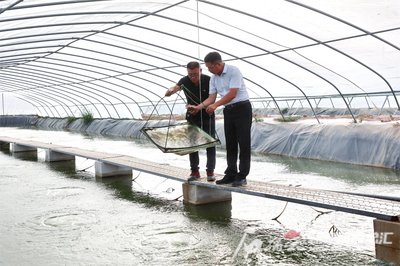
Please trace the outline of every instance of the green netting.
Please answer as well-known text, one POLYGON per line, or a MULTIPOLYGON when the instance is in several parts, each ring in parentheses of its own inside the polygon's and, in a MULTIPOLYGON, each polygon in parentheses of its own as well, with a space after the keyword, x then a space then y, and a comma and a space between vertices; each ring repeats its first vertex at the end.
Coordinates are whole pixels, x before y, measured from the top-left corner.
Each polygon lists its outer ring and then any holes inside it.
POLYGON ((182 124, 171 125, 159 127, 144 127, 140 130, 144 135, 162 151, 165 153, 174 153, 180 155, 185 155, 206 148, 214 146, 220 144, 220 140, 211 136, 204 131, 200 128, 195 125, 187 123, 180 123, 182 124))

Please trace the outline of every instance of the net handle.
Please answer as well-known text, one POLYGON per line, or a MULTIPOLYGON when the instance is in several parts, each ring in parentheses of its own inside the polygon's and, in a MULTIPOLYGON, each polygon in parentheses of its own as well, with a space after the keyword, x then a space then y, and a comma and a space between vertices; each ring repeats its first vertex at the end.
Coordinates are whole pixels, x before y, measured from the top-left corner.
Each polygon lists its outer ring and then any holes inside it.
MULTIPOLYGON (((172 109, 168 107, 169 111, 170 109, 170 113, 169 117, 167 130, 166 139, 164 147, 167 147, 169 135, 169 129, 171 124, 171 120, 173 113, 174 108, 176 104, 179 95, 179 91, 173 103, 172 108, 172 109)), ((162 96, 158 102, 157 102, 148 118, 142 128, 145 128, 151 119, 151 118, 159 104, 166 96, 162 96)), ((183 99, 182 96, 181 98, 183 99)), ((186 104, 185 100, 184 101, 186 104)))

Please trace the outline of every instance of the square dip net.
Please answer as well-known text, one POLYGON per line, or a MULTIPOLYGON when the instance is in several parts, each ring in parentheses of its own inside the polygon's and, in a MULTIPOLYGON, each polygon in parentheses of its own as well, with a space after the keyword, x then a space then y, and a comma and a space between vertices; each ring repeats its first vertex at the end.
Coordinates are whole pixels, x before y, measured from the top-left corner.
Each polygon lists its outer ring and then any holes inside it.
POLYGON ((192 153, 202 149, 214 146, 220 144, 220 140, 211 136, 197 126, 192 124, 186 123, 179 124, 157 127, 144 127, 140 130, 144 135, 162 151, 165 153, 174 153, 180 155, 184 155, 192 153))

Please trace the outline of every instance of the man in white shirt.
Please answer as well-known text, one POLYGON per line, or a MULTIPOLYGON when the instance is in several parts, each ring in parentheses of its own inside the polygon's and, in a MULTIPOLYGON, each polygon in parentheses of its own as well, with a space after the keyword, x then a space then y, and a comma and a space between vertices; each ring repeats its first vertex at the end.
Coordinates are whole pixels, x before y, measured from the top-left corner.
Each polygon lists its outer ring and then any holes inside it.
POLYGON ((232 183, 232 186, 242 186, 247 184, 246 178, 250 171, 251 153, 251 135, 252 113, 252 108, 242 74, 238 68, 234 66, 225 64, 222 60, 221 55, 217 52, 211 52, 203 59, 208 69, 213 75, 210 80, 209 97, 198 105, 192 105, 187 108, 197 111, 205 108, 208 114, 212 114, 219 106, 224 105, 224 127, 226 143, 227 159, 227 166, 224 178, 215 182, 218 184, 228 184, 232 183), (239 169, 237 165, 238 154, 239 152, 239 169), (221 98, 216 102, 218 93, 221 98))

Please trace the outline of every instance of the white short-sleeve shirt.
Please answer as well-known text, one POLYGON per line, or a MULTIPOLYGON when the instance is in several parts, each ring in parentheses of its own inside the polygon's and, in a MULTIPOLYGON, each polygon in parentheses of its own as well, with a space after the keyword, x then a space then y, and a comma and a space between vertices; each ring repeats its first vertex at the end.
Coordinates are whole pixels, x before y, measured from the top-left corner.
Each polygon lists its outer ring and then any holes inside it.
POLYGON ((244 101, 249 99, 248 93, 244 82, 243 77, 240 71, 237 67, 230 65, 225 64, 223 71, 220 75, 213 75, 210 80, 210 84, 209 93, 212 94, 218 93, 222 97, 228 93, 231 88, 238 88, 237 96, 230 102, 227 105, 238 102, 244 101))

